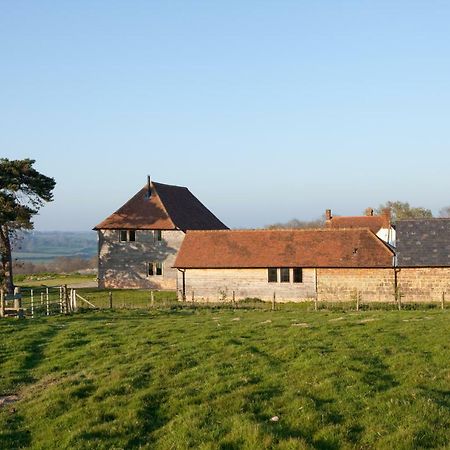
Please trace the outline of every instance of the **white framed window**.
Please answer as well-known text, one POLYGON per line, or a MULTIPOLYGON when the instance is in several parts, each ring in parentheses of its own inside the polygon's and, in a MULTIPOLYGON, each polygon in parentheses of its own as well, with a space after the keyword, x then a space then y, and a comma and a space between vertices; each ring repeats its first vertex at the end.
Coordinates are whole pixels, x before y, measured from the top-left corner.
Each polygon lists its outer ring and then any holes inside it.
POLYGON ((268 268, 268 282, 270 283, 274 283, 278 282, 278 269, 276 268, 268 268))
POLYGON ((119 230, 119 241, 122 242, 134 242, 136 239, 136 230, 119 230))
POLYGON ((289 268, 285 267, 279 268, 272 267, 267 269, 268 271, 268 282, 271 283, 303 283, 303 269, 299 267, 289 268))
POLYGON ((163 263, 161 262, 150 262, 148 263, 147 264, 147 276, 162 276, 163 274, 163 263))

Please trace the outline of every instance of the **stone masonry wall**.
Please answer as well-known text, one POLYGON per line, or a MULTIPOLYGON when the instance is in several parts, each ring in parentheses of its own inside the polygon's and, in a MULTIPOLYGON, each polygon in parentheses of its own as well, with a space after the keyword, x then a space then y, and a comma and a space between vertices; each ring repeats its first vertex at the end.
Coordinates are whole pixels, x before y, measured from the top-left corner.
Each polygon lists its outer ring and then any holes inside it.
POLYGON ((176 290, 177 269, 171 268, 185 235, 182 231, 174 230, 162 231, 162 241, 155 241, 152 230, 136 230, 136 240, 132 242, 120 242, 119 237, 119 230, 98 230, 98 253, 99 257, 98 276, 100 288, 138 288, 176 290), (149 262, 163 262, 163 275, 148 276, 148 266, 149 262))
MULTIPOLYGON (((234 290, 236 300, 255 297, 267 301, 271 301, 275 292, 277 301, 298 301, 315 296, 315 286, 314 269, 303 269, 303 283, 293 283, 292 269, 290 269, 290 282, 268 282, 268 272, 266 268, 260 269, 186 269, 185 275, 186 291, 186 297, 189 302, 192 298, 192 291, 196 301, 231 301, 234 290)), ((178 292, 180 297, 182 286, 182 275, 178 274, 178 292)), ((281 278, 278 273, 278 281, 281 278)))
POLYGON ((398 283, 398 287, 401 295, 402 301, 419 302, 428 302, 433 301, 437 302, 441 300, 443 291, 445 294, 446 301, 450 302, 450 267, 444 268, 403 268, 399 269, 397 275, 398 283))
POLYGON ((356 290, 360 295, 362 302, 370 302, 377 301, 381 302, 394 301, 394 269, 346 269, 341 268, 337 269, 317 269, 317 293, 319 301, 355 301, 356 290))

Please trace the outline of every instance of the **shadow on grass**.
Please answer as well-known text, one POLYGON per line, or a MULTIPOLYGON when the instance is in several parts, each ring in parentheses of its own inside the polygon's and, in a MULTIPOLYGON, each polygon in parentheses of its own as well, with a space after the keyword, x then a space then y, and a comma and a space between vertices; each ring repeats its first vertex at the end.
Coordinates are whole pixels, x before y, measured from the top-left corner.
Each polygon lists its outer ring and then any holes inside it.
POLYGON ((363 369, 358 368, 357 371, 362 372, 362 381, 371 387, 373 391, 384 392, 399 385, 399 382, 389 373, 388 366, 382 362, 382 360, 378 356, 365 355, 353 357, 353 360, 363 364, 363 369))
POLYGON ((45 348, 49 345, 53 337, 57 335, 59 331, 56 327, 51 326, 41 332, 28 343, 27 344, 27 353, 20 365, 19 370, 21 374, 20 383, 29 383, 34 381, 34 378, 31 376, 30 371, 39 365, 43 361, 45 348))
POLYGON ((31 432, 25 428, 25 419, 19 414, 15 413, 8 417, 5 422, 5 426, 0 432, 0 449, 15 449, 29 447, 31 444, 31 432))
POLYGON ((139 425, 140 431, 139 436, 135 436, 127 442, 125 448, 128 449, 138 448, 143 445, 147 445, 155 442, 156 440, 153 433, 164 426, 168 422, 169 418, 163 410, 163 406, 167 399, 165 392, 161 390, 159 391, 145 396, 142 401, 143 407, 138 411, 137 416, 141 420, 139 425))

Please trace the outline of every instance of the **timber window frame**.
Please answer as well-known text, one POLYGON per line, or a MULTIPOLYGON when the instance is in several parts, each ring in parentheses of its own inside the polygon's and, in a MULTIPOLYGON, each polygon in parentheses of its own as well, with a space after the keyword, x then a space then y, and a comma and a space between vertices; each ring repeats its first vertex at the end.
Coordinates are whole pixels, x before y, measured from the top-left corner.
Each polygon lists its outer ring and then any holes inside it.
POLYGON ((157 229, 159 230, 153 230, 153 236, 154 242, 161 242, 162 240, 162 230, 157 229))
POLYGON ((291 283, 298 284, 303 283, 303 268, 299 267, 277 267, 279 268, 272 267, 267 268, 267 279, 268 283, 291 283))
POLYGON ((276 268, 269 268, 267 269, 268 277, 268 282, 271 283, 277 283, 278 281, 278 269, 276 268))
POLYGON ((293 283, 303 283, 303 269, 299 267, 295 267, 292 269, 293 273, 293 283))
POLYGON ((119 232, 119 241, 122 242, 135 242, 136 240, 136 230, 132 229, 129 230, 125 229, 120 229, 119 232))
POLYGON ((282 267, 284 268, 280 268, 280 283, 290 283, 290 268, 288 268, 282 267))
POLYGON ((162 276, 163 274, 163 262, 155 261, 147 263, 147 276, 162 276))

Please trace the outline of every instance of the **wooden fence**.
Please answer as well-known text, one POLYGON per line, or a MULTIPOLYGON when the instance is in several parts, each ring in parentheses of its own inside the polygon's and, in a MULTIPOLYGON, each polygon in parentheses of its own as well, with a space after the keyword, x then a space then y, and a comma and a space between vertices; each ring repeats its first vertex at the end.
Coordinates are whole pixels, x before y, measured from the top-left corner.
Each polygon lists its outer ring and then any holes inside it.
POLYGON ((3 290, 0 290, 0 317, 16 317, 20 318, 29 317, 33 318, 43 316, 47 316, 59 314, 71 314, 78 311, 80 306, 92 308, 96 308, 94 304, 78 294, 76 290, 68 287, 66 285, 55 287, 44 287, 25 289, 22 290, 16 287, 13 295, 6 294, 3 290))

